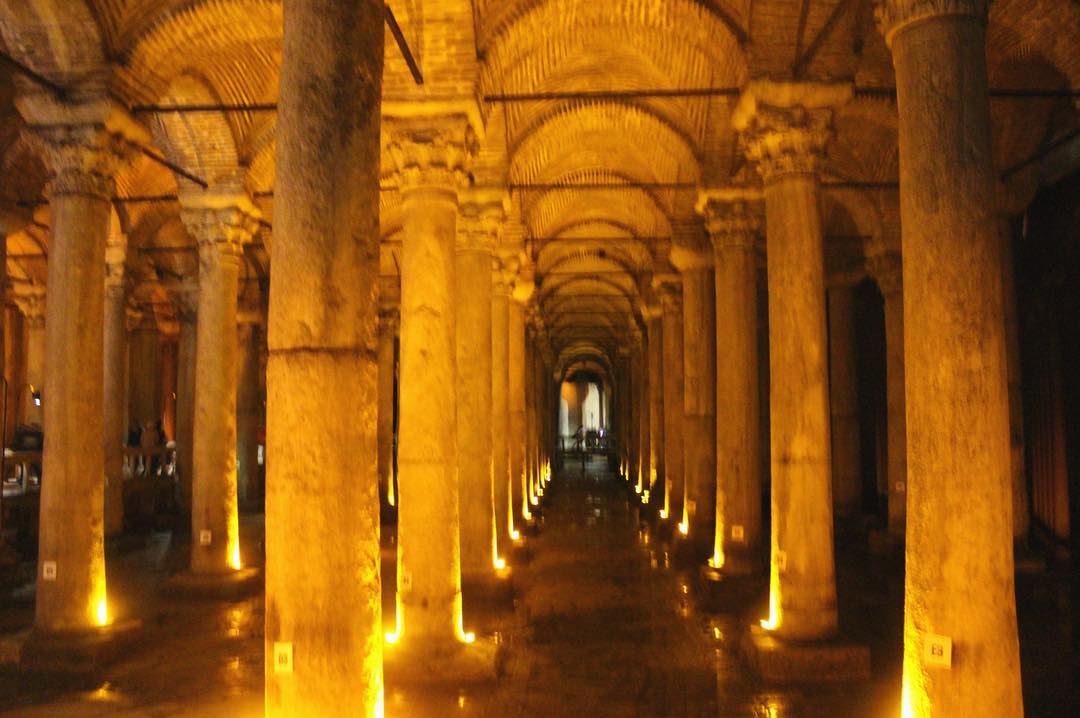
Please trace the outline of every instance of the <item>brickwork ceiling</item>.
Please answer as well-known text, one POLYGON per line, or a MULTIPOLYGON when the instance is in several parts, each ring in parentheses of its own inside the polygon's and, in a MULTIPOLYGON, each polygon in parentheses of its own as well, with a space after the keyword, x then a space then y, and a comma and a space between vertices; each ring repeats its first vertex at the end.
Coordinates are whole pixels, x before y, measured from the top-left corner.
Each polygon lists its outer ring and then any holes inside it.
MULTIPOLYGON (((473 106, 484 137, 472 171, 477 185, 510 187, 513 210, 502 241, 533 267, 538 281, 537 304, 559 352, 567 361, 609 361, 611 345, 625 342, 639 324, 653 273, 669 271, 665 249, 675 234, 702 232, 694 210, 698 187, 751 183, 729 118, 740 89, 753 77, 852 81, 860 88, 892 87, 891 57, 874 23, 871 0, 392 0, 388 3, 425 81, 418 86, 391 34, 387 33, 383 110, 473 106), (608 326, 590 341, 574 328, 608 326)), ((269 218, 272 214, 275 115, 283 17, 281 0, 0 0, 0 50, 39 77, 80 94, 108 93, 129 108, 205 105, 223 110, 185 113, 135 112, 154 137, 150 151, 213 187, 247 191, 269 218)), ((864 242, 896 242, 898 227, 895 184, 898 173, 896 106, 886 93, 863 93, 836 114, 823 180, 844 187, 826 191, 829 267, 857 266, 864 242)), ((1076 92, 1080 72, 1080 6, 1071 0, 996 0, 991 5, 987 55, 991 87, 1076 92)), ((0 210, 9 238, 8 272, 15 282, 43 283, 49 230, 45 167, 27 141, 12 99, 35 84, 6 63, 0 67, 0 210)), ((194 271, 191 242, 178 219, 177 193, 196 187, 192 180, 145 156, 118 178, 117 221, 128 239, 132 281, 150 286, 169 284, 194 271)), ((1022 210, 1041 180, 1038 162, 1014 168, 1078 124, 1076 96, 997 98, 992 103, 995 161, 1006 177, 1002 190, 1010 211, 1022 210)), ((397 273, 402 209, 388 169, 381 195, 384 274, 397 273)), ((265 225, 244 266, 252 288, 265 282, 271 229, 265 225)), ((143 286, 135 296, 158 296, 143 286)))

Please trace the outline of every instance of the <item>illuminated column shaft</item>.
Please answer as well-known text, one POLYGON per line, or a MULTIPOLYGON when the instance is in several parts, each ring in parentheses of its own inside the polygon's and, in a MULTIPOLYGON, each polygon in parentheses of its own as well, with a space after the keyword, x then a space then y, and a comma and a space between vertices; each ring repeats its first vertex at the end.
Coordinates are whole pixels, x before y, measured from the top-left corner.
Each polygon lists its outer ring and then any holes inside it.
POLYGON ((177 310, 179 329, 177 367, 177 422, 176 426, 177 468, 179 477, 178 502, 183 516, 190 517, 192 508, 193 476, 193 449, 194 429, 198 290, 197 281, 193 280, 180 284, 173 296, 177 310))
POLYGON ((195 412, 194 419, 191 570, 194 574, 220 574, 239 568, 236 405, 239 351, 237 333, 237 299, 239 270, 243 249, 256 226, 256 210, 243 195, 187 201, 181 212, 185 224, 199 245, 199 280, 196 355, 195 412), (203 531, 211 531, 208 543, 203 531))
POLYGON ((1023 400, 1019 327, 1011 225, 1009 218, 999 216, 998 225, 1002 243, 1002 257, 1003 295, 1010 426, 1010 445, 1013 506, 1013 536, 1016 541, 1026 541, 1030 527, 1030 498, 1028 493, 1026 475, 1023 400))
POLYGON ((262 407, 260 387, 260 359, 262 330, 260 326, 263 318, 258 307, 242 313, 237 330, 238 341, 236 419, 237 445, 237 490, 240 503, 245 506, 256 506, 259 500, 258 429, 262 421, 262 407))
POLYGON ((892 53, 896 73, 899 130, 908 452, 908 502, 906 546, 904 672, 905 716, 1023 715, 1015 607, 1007 377, 1001 275, 1001 243, 997 235, 986 60, 987 1, 963 0, 944 4, 889 0, 879 9, 879 19, 892 53), (953 654, 951 671, 928 665, 927 634, 952 637, 953 654))
POLYGON ((662 377, 663 371, 663 343, 662 308, 658 305, 652 307, 648 322, 649 347, 648 362, 648 375, 650 403, 649 428, 650 462, 649 479, 646 486, 652 493, 659 490, 660 482, 664 481, 665 474, 664 453, 664 389, 662 377))
POLYGON ((524 305, 515 298, 509 303, 508 338, 508 359, 509 455, 509 467, 514 515, 520 519, 529 514, 527 503, 528 499, 525 483, 525 387, 525 336, 524 305))
POLYGON ((394 417, 395 341, 398 324, 398 317, 396 309, 386 309, 379 312, 377 357, 378 367, 378 416, 377 423, 378 472, 381 495, 392 505, 396 502, 396 493, 393 484, 393 451, 394 417))
POLYGON ((627 438, 628 452, 628 481, 633 486, 637 486, 640 473, 641 446, 640 441, 640 405, 642 400, 641 393, 640 364, 640 346, 633 346, 628 360, 627 375, 627 396, 628 434, 627 438))
POLYGON ((678 282, 665 282, 662 293, 663 311, 663 361, 665 441, 664 446, 665 478, 665 504, 668 519, 677 522, 681 521, 684 495, 684 454, 683 437, 684 433, 683 394, 683 343, 681 293, 678 282))
POLYGON ((904 337, 903 292, 900 257, 895 254, 877 254, 868 259, 869 268, 884 298, 884 308, 886 343, 886 425, 887 465, 886 469, 887 495, 888 532, 900 537, 904 535, 907 498, 907 464, 904 367, 904 337))
POLYGON ((714 281, 710 257, 701 249, 692 263, 682 270, 683 284, 684 392, 684 466, 685 486, 684 513, 690 539, 702 550, 702 558, 711 553, 714 534, 716 490, 715 361, 715 320, 714 281))
POLYGON ((829 130, 830 107, 850 97, 850 86, 779 84, 766 82, 751 83, 736 111, 736 128, 745 131, 746 153, 763 178, 766 213, 772 462, 772 541, 770 619, 779 620, 777 631, 783 637, 808 640, 831 636, 838 628, 833 548, 824 261, 817 169, 829 130), (755 99, 753 114, 746 117, 747 99, 755 99))
POLYGON ((494 569, 495 506, 493 490, 492 449, 492 254, 503 212, 501 201, 484 201, 484 197, 469 197, 463 207, 457 231, 456 278, 457 426, 461 529, 461 571, 464 579, 489 577, 494 569))
POLYGON ((148 135, 106 100, 79 106, 63 106, 43 97, 26 96, 16 101, 28 124, 38 126, 54 176, 51 186, 50 211, 51 237, 48 268, 49 294, 45 327, 45 370, 44 429, 43 476, 41 492, 35 627, 44 631, 77 631, 103 624, 106 603, 103 531, 104 493, 104 267, 106 238, 109 233, 113 177, 123 160, 136 151, 130 140, 146 143, 148 135))
POLYGON ((511 482, 509 470, 509 453, 508 356, 510 288, 502 271, 495 271, 492 280, 492 382, 492 418, 491 429, 492 439, 494 495, 497 536, 500 555, 505 557, 514 525, 513 519, 515 508, 512 502, 511 482))
POLYGON ((625 473, 625 478, 629 478, 630 454, 629 436, 630 422, 629 406, 632 398, 629 378, 630 356, 630 348, 620 346, 617 350, 614 372, 616 413, 616 420, 615 427, 617 438, 617 446, 620 462, 620 470, 625 473))
POLYGON ((860 443, 855 345, 854 288, 848 284, 829 287, 827 291, 828 312, 829 370, 829 403, 831 418, 832 480, 834 508, 842 515, 851 515, 858 511, 861 495, 860 443))
POLYGON ((724 339, 716 343, 716 521, 712 565, 729 573, 749 573, 757 567, 761 536, 761 455, 758 338, 758 283, 756 251, 760 220, 744 200, 710 202, 706 207, 706 226, 714 249, 714 260, 717 336, 724 339))
POLYGON ((536 316, 534 307, 529 306, 526 316, 525 371, 525 469, 527 497, 531 499, 537 496, 537 483, 535 469, 536 438, 535 403, 535 324, 536 316))
POLYGON ((104 404, 105 506, 104 510, 105 534, 110 536, 122 533, 124 526, 123 480, 124 449, 127 431, 128 351, 127 334, 127 294, 124 283, 124 263, 127 243, 109 243, 106 247, 104 314, 103 398, 104 404))
POLYGON ((377 289, 379 273, 379 174, 384 7, 373 0, 333 0, 318 3, 286 1, 277 133, 273 251, 275 266, 285 269, 271 274, 268 332, 265 665, 265 713, 268 718, 347 715, 368 718, 382 715, 383 672, 377 455, 377 289), (292 643, 292 673, 279 673, 275 667, 275 643, 292 643))
POLYGON ((637 413, 638 439, 638 466, 637 487, 643 491, 649 487, 651 467, 651 439, 650 428, 651 406, 649 376, 649 359, 650 355, 649 338, 645 332, 640 334, 640 344, 635 355, 639 392, 637 391, 635 408, 637 413))
POLYGON ((26 386, 19 387, 21 423, 41 426, 43 422, 43 405, 36 403, 30 385, 44 397, 46 342, 46 291, 44 287, 34 286, 27 290, 16 294, 16 301, 24 316, 25 338, 25 370, 26 386))
MULTIPOLYGON (((461 619, 461 571, 457 437, 456 305, 455 257, 458 192, 464 177, 465 146, 454 134, 454 121, 444 130, 425 127, 395 129, 391 147, 401 182, 403 230, 401 269, 400 445, 398 455, 400 501, 398 513, 398 597, 404 634, 401 640, 415 650, 433 650, 456 641, 461 619)), ((467 441, 479 438, 462 434, 467 441)))

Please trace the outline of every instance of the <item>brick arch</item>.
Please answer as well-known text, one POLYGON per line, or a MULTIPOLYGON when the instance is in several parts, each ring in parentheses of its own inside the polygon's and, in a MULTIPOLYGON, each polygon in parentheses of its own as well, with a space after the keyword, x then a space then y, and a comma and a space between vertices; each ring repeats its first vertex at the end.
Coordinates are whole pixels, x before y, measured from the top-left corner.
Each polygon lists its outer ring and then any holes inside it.
POLYGON ((0 31, 8 52, 19 61, 61 85, 66 85, 87 77, 101 74, 107 60, 100 30, 92 10, 84 0, 7 0, 0 4, 0 31))

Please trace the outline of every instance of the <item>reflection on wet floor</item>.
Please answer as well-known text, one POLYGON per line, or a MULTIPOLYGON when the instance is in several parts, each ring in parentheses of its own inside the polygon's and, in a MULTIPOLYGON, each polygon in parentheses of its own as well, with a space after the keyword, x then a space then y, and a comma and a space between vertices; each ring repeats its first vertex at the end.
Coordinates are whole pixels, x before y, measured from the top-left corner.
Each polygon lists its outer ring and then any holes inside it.
MULTIPOLYGON (((843 560, 839 573, 842 623, 874 650, 874 677, 868 684, 782 688, 761 684, 746 670, 738 649, 745 626, 764 614, 765 586, 752 584, 728 610, 716 614, 700 610, 702 591, 694 572, 679 568, 672 545, 640 518, 624 486, 595 461, 584 470, 576 463, 549 487, 543 505, 543 530, 527 539, 529 561, 513 565, 514 607, 501 610, 465 607, 470 628, 497 641, 507 652, 503 678, 495 685, 434 690, 387 685, 387 718, 515 717, 816 718, 895 718, 898 702, 900 597, 897 572, 882 562, 843 560)), ((145 624, 138 645, 100 680, 87 685, 28 682, 11 673, 0 675, 0 710, 4 716, 183 716, 244 718, 262 715, 263 600, 258 597, 235 603, 178 599, 158 593, 162 581, 178 559, 154 536, 145 549, 125 554, 110 562, 110 592, 123 598, 122 613, 140 616, 145 624)), ((248 546, 259 546, 259 524, 251 523, 248 546)), ((393 559, 392 533, 387 532, 386 558, 393 559)), ((1051 711, 1028 716, 1065 716, 1051 711)))

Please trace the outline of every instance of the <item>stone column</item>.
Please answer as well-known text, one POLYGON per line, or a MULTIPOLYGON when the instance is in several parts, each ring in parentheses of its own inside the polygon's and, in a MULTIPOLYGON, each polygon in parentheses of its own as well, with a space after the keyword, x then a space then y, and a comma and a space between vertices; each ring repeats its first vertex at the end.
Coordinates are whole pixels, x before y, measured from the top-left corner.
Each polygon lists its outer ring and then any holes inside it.
POLYGON ((878 9, 878 18, 894 60, 898 102, 908 468, 903 706, 905 716, 1023 715, 1015 604, 1007 376, 1003 302, 1001 241, 997 235, 986 60, 987 1, 966 0, 944 3, 886 0, 878 9), (935 645, 951 642, 951 668, 944 668, 935 645))
POLYGON ((1015 271, 1013 264, 1013 250, 1011 220, 1007 217, 999 217, 998 226, 1002 244, 1002 279, 1010 427, 1010 465, 1011 469, 1013 534, 1015 542, 1022 547, 1026 547, 1030 526, 1030 500, 1028 492, 1025 459, 1025 450, 1022 373, 1015 271))
POLYGON ((535 367, 536 359, 535 342, 537 315, 536 309, 532 304, 526 308, 525 375, 524 385, 525 393, 525 442, 524 457, 525 491, 526 499, 530 505, 530 510, 538 504, 537 484, 535 469, 535 451, 536 447, 535 434, 536 423, 535 408, 535 367))
POLYGON ((524 312, 528 297, 522 299, 518 295, 516 280, 514 294, 509 305, 508 334, 508 364, 509 450, 509 468, 511 480, 512 499, 516 516, 526 521, 531 518, 528 502, 525 471, 525 329, 524 312))
POLYGON ((716 522, 711 567, 732 574, 750 573, 758 567, 762 528, 761 511, 761 458, 758 329, 757 245, 761 222, 756 210, 747 200, 757 196, 730 197, 717 196, 703 206, 707 229, 714 251, 714 263, 717 337, 724 336, 716 345, 716 522))
POLYGON ((383 715, 383 640, 380 570, 380 524, 377 467, 377 292, 379 272, 379 176, 384 6, 376 0, 333 0, 318 3, 286 1, 277 132, 273 260, 282 271, 271 272, 268 322, 267 399, 266 567, 265 674, 265 717, 345 715, 367 718, 383 715), (291 657, 291 673, 276 669, 279 656, 291 657), (327 397, 334 397, 334 411, 327 411, 327 397))
POLYGON ((873 254, 867 259, 868 269, 884 297, 884 309, 886 344, 886 466, 888 532, 893 536, 902 539, 904 534, 907 498, 907 459, 904 368, 904 337, 903 292, 900 256, 896 253, 882 253, 873 254))
POLYGON ((104 516, 106 537, 120 534, 124 529, 123 471, 125 446, 127 437, 128 349, 126 320, 127 316, 127 293, 125 283, 126 238, 113 233, 106 245, 105 257, 103 389, 104 415, 105 499, 104 516))
POLYGON ((646 332, 639 330, 636 336, 636 350, 634 355, 636 386, 634 410, 636 414, 637 438, 637 467, 636 490, 639 495, 644 496, 644 491, 649 487, 651 467, 651 441, 650 426, 651 406, 649 376, 649 359, 650 355, 649 338, 646 332))
POLYGON ((18 395, 20 399, 19 406, 20 424, 42 426, 44 415, 44 389, 46 365, 46 288, 33 284, 29 289, 16 293, 15 300, 24 318, 23 325, 25 329, 25 385, 20 388, 18 395))
POLYGON ((194 414, 191 572, 195 574, 225 574, 243 568, 239 539, 237 473, 237 379, 238 375, 237 310, 238 279, 243 247, 257 227, 257 210, 244 195, 183 197, 181 215, 188 230, 198 243, 199 273, 194 414))
POLYGON ((140 143, 149 141, 148 134, 108 100, 91 101, 81 105, 64 105, 47 96, 22 96, 15 101, 21 113, 42 141, 54 176, 50 188, 51 237, 47 284, 50 289, 46 321, 46 350, 44 414, 45 442, 41 493, 35 627, 41 632, 72 632, 108 624, 103 529, 104 495, 104 342, 103 327, 105 286, 103 280, 106 239, 109 233, 114 174, 140 143))
POLYGON ((769 304, 770 400, 772 455, 772 542, 770 616, 764 624, 784 638, 810 640, 831 637, 837 630, 837 612, 833 548, 824 263, 818 172, 831 120, 831 108, 851 98, 850 85, 789 84, 755 80, 744 93, 732 118, 735 129, 742 131, 747 157, 763 177, 766 214, 769 304))
POLYGON ((378 422, 377 426, 378 468, 380 495, 385 498, 388 506, 396 506, 396 494, 393 453, 395 404, 394 399, 395 371, 395 341, 399 323, 397 306, 380 309, 378 327, 378 422))
POLYGON ((647 330, 649 341, 648 367, 649 403, 649 441, 650 453, 647 489, 649 493, 648 500, 656 502, 652 497, 660 490, 665 479, 664 448, 665 437, 664 428, 664 408, 665 400, 662 376, 663 372, 663 344, 662 307, 659 302, 655 302, 648 307, 647 330))
POLYGON ((861 500, 861 459, 858 394, 855 347, 854 287, 849 284, 838 283, 827 288, 827 317, 829 352, 829 403, 831 420, 830 427, 832 458, 832 486, 834 509, 843 516, 853 516, 859 511, 861 500))
POLYGON ((500 264, 500 269, 492 269, 492 378, 491 382, 492 410, 492 458, 496 523, 499 557, 506 558, 512 540, 516 535, 509 468, 509 456, 508 355, 510 286, 500 264))
POLYGON ((236 407, 237 467, 237 486, 239 505, 251 510, 257 509, 262 497, 262 491, 259 484, 258 446, 258 430, 263 421, 263 403, 260 388, 260 352, 264 335, 262 325, 264 317, 261 307, 255 306, 240 313, 237 331, 238 353, 236 407))
POLYGON ((456 318, 458 469, 460 487, 461 543, 461 563, 462 583, 466 585, 488 582, 493 576, 498 557, 496 541, 492 433, 492 254, 505 211, 502 194, 492 195, 470 193, 463 198, 457 231, 456 256, 456 318))
POLYGON ((129 325, 129 384, 128 407, 130 419, 138 428, 143 429, 161 418, 160 392, 161 378, 161 345, 157 323, 152 311, 138 311, 130 317, 133 321, 129 325))
POLYGON ((706 246, 703 236, 682 237, 680 243, 672 248, 671 261, 682 273, 684 384, 684 493, 683 516, 679 529, 690 540, 702 559, 712 554, 715 515, 716 489, 715 360, 715 285, 712 267, 712 250, 706 246))
POLYGON ((683 340, 681 294, 681 283, 675 275, 664 278, 661 287, 661 298, 663 310, 663 374, 665 402, 664 407, 665 440, 664 447, 665 476, 664 507, 660 517, 681 521, 683 516, 684 480, 684 452, 683 439, 684 431, 683 394, 683 340))
POLYGON ((462 619, 459 495, 457 451, 455 253, 458 192, 464 183, 468 133, 463 121, 447 120, 442 128, 404 125, 393 129, 390 151, 397 170, 402 202, 403 234, 401 265, 401 374, 398 468, 400 495, 398 515, 398 637, 410 652, 428 656, 449 652, 463 636, 462 619))
POLYGON ((176 433, 178 482, 178 502, 181 514, 179 524, 185 531, 189 529, 192 506, 193 476, 194 469, 193 462, 197 328, 198 284, 195 278, 177 284, 170 293, 177 312, 178 323, 177 390, 177 416, 176 433))

